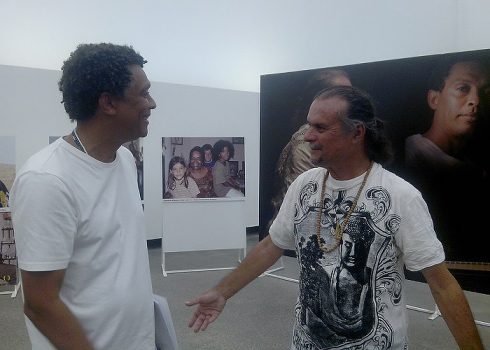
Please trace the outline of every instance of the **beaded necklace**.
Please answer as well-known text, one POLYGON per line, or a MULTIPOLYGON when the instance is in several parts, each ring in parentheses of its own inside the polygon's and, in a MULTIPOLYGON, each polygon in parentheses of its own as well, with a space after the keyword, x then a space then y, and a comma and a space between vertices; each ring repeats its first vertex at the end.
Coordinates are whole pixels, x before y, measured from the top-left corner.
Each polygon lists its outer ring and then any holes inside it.
POLYGON ((76 129, 73 129, 72 134, 71 132, 72 138, 77 148, 87 154, 88 154, 84 146, 80 140, 76 131, 76 129))
POLYGON ((369 175, 373 165, 372 161, 369 166, 363 179, 362 183, 350 208, 343 222, 340 225, 337 221, 336 224, 335 231, 330 234, 335 238, 336 242, 330 247, 328 247, 321 243, 321 220, 323 205, 324 197, 326 189, 326 183, 329 176, 329 172, 327 171, 324 176, 321 193, 320 209, 318 214, 316 231, 317 241, 319 248, 326 253, 331 252, 339 246, 343 235, 344 230, 347 225, 352 214, 354 210, 357 205, 358 200, 367 181, 369 175))

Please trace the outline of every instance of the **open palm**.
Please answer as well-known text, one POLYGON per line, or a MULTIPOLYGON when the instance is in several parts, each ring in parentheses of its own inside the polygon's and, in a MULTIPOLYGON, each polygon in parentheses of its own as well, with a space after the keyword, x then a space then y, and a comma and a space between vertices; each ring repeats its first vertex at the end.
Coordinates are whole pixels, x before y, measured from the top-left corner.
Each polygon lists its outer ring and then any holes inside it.
POLYGON ((226 300, 221 293, 214 289, 211 290, 203 294, 196 299, 189 301, 185 303, 187 306, 198 305, 198 306, 188 324, 189 327, 193 328, 194 332, 204 331, 210 323, 216 320, 224 308, 226 300))

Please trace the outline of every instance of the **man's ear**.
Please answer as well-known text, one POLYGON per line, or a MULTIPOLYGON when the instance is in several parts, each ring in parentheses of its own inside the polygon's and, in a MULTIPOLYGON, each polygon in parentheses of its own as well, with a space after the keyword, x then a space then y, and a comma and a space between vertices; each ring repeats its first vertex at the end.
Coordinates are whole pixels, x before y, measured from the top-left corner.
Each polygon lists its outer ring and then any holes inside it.
POLYGON ((433 90, 429 90, 427 94, 427 102, 429 106, 432 110, 436 110, 438 106, 440 91, 433 90))
POLYGON ((100 96, 98 102, 98 106, 101 112, 108 115, 112 115, 116 114, 117 110, 116 105, 117 107, 117 102, 114 97, 110 94, 106 92, 103 92, 100 96))
POLYGON ((364 125, 361 123, 356 123, 356 124, 354 132, 354 140, 357 142, 363 142, 366 130, 364 125))

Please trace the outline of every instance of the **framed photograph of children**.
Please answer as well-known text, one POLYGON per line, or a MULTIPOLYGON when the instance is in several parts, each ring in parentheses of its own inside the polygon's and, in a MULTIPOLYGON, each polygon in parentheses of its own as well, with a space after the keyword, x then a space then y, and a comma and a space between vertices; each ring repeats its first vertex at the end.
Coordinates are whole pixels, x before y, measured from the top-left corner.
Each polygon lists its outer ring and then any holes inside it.
POLYGON ((215 200, 245 200, 245 188, 244 173, 239 175, 239 163, 244 169, 245 157, 243 137, 162 137, 162 199, 166 201, 215 200), (235 144, 233 140, 241 139, 242 143, 235 144))

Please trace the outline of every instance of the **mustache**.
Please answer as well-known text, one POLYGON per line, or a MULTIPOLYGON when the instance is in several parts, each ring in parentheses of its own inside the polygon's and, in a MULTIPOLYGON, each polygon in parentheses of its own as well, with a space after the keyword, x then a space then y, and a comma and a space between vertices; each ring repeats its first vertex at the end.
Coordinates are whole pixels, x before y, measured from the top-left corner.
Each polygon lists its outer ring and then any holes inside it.
POLYGON ((312 144, 310 142, 310 149, 313 150, 320 150, 321 148, 321 146, 320 145, 312 144))

